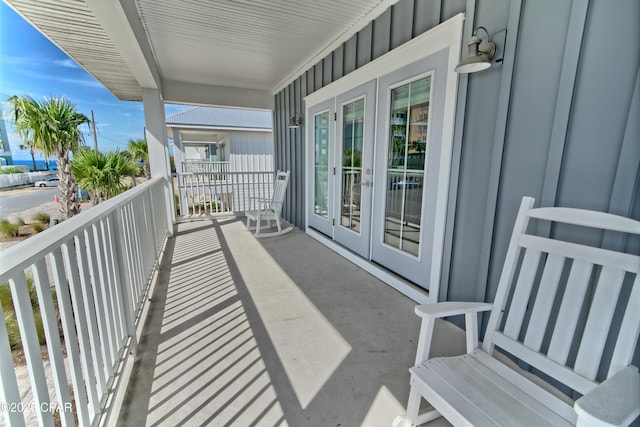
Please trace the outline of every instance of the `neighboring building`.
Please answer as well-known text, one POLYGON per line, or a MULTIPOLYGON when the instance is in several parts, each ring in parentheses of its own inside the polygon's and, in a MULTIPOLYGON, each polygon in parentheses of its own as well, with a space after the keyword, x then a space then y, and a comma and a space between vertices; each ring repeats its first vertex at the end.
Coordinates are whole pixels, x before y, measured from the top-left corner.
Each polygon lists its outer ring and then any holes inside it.
POLYGON ((13 165, 13 160, 7 132, 5 122, 3 116, 2 106, 0 104, 0 163, 3 165, 13 165))
POLYGON ((182 172, 182 162, 227 162, 231 171, 273 171, 273 140, 271 112, 266 111, 210 107, 196 107, 190 110, 166 117, 168 137, 173 138, 174 150, 174 158, 177 172, 182 172))

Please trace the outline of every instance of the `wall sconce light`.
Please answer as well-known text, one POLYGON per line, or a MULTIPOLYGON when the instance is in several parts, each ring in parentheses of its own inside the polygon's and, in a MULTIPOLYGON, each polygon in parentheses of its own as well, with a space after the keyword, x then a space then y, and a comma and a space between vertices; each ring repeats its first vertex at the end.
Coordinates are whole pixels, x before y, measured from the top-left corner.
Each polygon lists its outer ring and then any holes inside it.
POLYGON ((295 113, 290 117, 288 126, 290 129, 294 128, 298 128, 303 125, 303 121, 302 116, 295 113))
POLYGON ((496 46, 490 39, 490 35, 485 27, 479 26, 474 32, 472 36, 467 43, 468 49, 467 56, 461 60, 455 68, 454 71, 460 73, 471 73, 487 69, 487 68, 491 67, 491 59, 495 54, 496 50, 496 46), (481 46, 482 39, 477 34, 479 30, 483 30, 486 34, 487 41, 481 46))

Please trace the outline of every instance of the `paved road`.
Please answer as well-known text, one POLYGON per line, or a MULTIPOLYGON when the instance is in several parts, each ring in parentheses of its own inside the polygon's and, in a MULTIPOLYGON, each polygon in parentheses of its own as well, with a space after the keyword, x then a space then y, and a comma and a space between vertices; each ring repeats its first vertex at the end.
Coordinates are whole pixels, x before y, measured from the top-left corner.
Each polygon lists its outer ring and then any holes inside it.
POLYGON ((0 217, 5 217, 11 214, 24 211, 41 205, 45 203, 54 201, 58 191, 58 187, 50 187, 40 188, 31 187, 12 190, 8 190, 0 192, 0 217))

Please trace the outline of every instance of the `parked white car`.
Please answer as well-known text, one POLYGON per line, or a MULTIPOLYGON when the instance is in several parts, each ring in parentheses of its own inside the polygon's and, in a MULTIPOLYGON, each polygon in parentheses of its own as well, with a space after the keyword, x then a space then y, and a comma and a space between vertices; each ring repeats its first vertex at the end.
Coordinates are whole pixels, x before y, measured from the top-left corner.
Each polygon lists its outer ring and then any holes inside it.
POLYGON ((57 187, 60 181, 58 177, 52 177, 45 180, 35 182, 35 187, 57 187))

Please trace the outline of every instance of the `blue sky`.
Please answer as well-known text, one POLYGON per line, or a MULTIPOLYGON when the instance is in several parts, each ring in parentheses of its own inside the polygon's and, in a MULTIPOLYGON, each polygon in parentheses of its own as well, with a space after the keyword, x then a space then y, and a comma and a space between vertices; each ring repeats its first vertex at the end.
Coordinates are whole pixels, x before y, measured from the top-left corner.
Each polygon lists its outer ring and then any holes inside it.
MULTIPOLYGON (((98 147, 102 151, 118 148, 124 149, 129 138, 144 138, 144 118, 142 102, 120 101, 101 84, 4 3, 0 1, 0 100, 5 117, 9 140, 14 160, 23 160, 30 159, 29 151, 17 149, 22 141, 14 131, 9 119, 6 115, 8 108, 6 99, 13 95, 29 95, 37 99, 65 96, 77 105, 77 109, 89 117, 93 108, 97 129, 98 147)), ((168 105, 166 110, 169 115, 190 108, 185 106, 168 105)), ((87 145, 93 146, 93 136, 86 125, 82 127, 87 145)))

